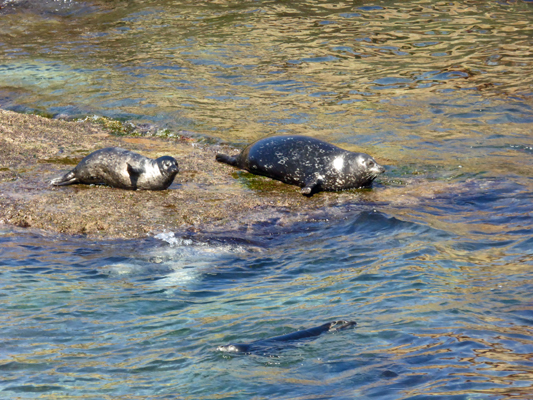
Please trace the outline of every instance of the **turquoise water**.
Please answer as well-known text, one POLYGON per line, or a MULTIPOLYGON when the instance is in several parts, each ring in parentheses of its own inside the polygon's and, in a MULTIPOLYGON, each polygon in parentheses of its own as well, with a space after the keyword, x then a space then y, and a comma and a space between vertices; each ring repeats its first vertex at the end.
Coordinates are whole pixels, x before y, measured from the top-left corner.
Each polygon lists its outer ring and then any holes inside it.
POLYGON ((399 218, 375 208, 355 204, 331 209, 313 221, 286 229, 265 228, 264 235, 247 238, 241 231, 227 237, 185 236, 167 232, 145 240, 94 242, 83 239, 32 234, 21 231, 4 231, 1 240, 2 313, 0 319, 2 388, 5 398, 237 398, 376 398, 381 399, 416 398, 529 398, 531 391, 533 305, 531 301, 533 248, 531 195, 524 196, 516 184, 492 182, 491 189, 481 193, 445 197, 417 210, 418 218, 444 217, 451 230, 399 218), (356 329, 328 334, 287 347, 274 354, 229 355, 215 351, 218 345, 234 342, 248 342, 322 324, 337 319, 357 320, 356 329), (454 232, 453 227, 482 214, 499 233, 485 233, 473 223, 470 232, 454 232))
POLYGON ((21 111, 35 111, 66 118, 96 114, 169 129, 170 135, 181 130, 240 145, 273 133, 304 133, 371 154, 388 169, 366 201, 341 199, 318 211, 301 207, 306 221, 288 225, 289 218, 275 218, 217 236, 205 233, 157 232, 144 239, 129 241, 96 241, 0 226, 0 399, 436 399, 531 399, 533 391, 533 193, 532 10, 532 2, 479 2, 465 1, 366 2, 186 1, 3 2, 0 11, 0 107, 21 111), (249 342, 316 326, 338 319, 355 320, 357 327, 288 345, 271 354, 232 355, 215 351, 218 345, 249 342))

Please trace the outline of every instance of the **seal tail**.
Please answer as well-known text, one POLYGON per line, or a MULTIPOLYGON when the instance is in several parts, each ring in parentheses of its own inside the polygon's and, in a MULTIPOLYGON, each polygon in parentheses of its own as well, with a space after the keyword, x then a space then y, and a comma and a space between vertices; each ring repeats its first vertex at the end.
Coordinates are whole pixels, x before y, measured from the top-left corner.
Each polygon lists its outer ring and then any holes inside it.
POLYGON ((238 166, 237 158, 223 154, 219 154, 216 154, 216 161, 234 166, 238 166))
POLYGON ((50 182, 51 185, 56 186, 60 186, 69 185, 77 182, 77 179, 73 171, 71 171, 59 178, 52 179, 50 182))

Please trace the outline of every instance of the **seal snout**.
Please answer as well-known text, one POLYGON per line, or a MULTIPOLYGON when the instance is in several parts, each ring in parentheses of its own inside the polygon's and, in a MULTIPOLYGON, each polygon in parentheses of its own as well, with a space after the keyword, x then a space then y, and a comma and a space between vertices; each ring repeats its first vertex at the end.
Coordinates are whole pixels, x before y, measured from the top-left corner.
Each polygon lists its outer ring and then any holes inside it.
POLYGON ((385 167, 381 165, 376 163, 376 168, 375 166, 376 171, 376 175, 384 173, 386 171, 385 167))
POLYGON ((175 174, 179 173, 179 167, 177 163, 175 161, 167 165, 166 168, 167 173, 171 174, 175 174))
POLYGON ((169 175, 174 175, 178 173, 179 171, 179 167, 177 162, 176 159, 170 156, 164 156, 157 159, 157 162, 162 172, 166 172, 169 175))
POLYGON ((385 172, 386 171, 385 167, 376 162, 373 158, 369 156, 365 163, 367 169, 369 173, 375 177, 385 172))

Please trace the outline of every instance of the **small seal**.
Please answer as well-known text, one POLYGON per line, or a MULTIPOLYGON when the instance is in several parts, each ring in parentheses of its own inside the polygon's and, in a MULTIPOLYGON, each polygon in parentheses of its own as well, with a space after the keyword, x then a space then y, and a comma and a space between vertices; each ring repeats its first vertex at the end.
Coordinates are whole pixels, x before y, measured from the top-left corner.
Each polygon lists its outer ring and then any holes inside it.
POLYGON ((347 321, 342 320, 338 321, 333 321, 317 327, 299 331, 284 335, 256 341, 246 344, 231 344, 217 347, 217 351, 226 352, 249 353, 259 350, 264 350, 279 347, 279 343, 290 342, 315 337, 327 332, 331 332, 343 330, 358 325, 353 321, 347 321))
POLYGON ((311 137, 295 135, 275 136, 262 139, 248 146, 239 154, 233 157, 223 154, 216 154, 216 160, 248 171, 254 174, 261 175, 287 183, 300 186, 302 195, 310 196, 320 191, 335 191, 356 188, 368 187, 377 176, 385 171, 384 167, 380 165, 370 156, 366 154, 347 151, 329 143, 311 137))
POLYGON ((83 158, 75 168, 63 176, 52 180, 50 184, 56 186, 61 186, 79 183, 86 184, 104 184, 112 187, 133 190, 141 189, 146 190, 164 190, 170 186, 179 170, 176 160, 169 156, 164 156, 154 160, 133 152, 117 147, 111 147, 98 150, 83 158))

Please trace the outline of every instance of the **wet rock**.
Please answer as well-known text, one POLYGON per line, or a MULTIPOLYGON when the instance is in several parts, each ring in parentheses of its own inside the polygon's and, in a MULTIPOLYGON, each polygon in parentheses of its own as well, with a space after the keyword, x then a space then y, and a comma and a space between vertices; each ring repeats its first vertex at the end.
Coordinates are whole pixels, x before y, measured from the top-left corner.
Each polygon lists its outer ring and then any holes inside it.
POLYGON ((262 177, 248 174, 215 161, 215 154, 222 151, 233 155, 239 151, 219 143, 210 143, 189 135, 170 137, 129 136, 122 134, 112 134, 112 129, 89 119, 72 122, 0 110, 0 224, 38 229, 51 232, 105 238, 138 238, 164 231, 199 232, 219 234, 230 232, 234 236, 278 235, 300 224, 349 218, 354 213, 377 208, 398 215, 410 215, 412 208, 423 203, 480 190, 479 185, 428 180, 418 177, 404 177, 401 183, 387 182, 387 176, 371 190, 351 190, 343 192, 322 192, 309 199, 302 197, 297 187, 262 177), (50 180, 67 172, 85 156, 99 148, 119 146, 153 158, 168 154, 178 160, 180 172, 167 191, 130 191, 94 185, 49 186, 50 180))
MULTIPOLYGON (((17 226, 30 227, 55 232, 111 238, 132 238, 166 230, 216 231, 233 230, 248 231, 266 221, 287 221, 287 215, 296 216, 304 201, 296 190, 277 190, 270 181, 264 177, 265 189, 256 181, 251 188, 244 178, 234 179, 234 168, 219 165, 215 160, 215 152, 220 151, 221 145, 199 144, 189 138, 128 137, 111 135, 105 128, 90 121, 70 122, 0 110, 0 223, 17 226), (75 185, 64 187, 51 187, 49 181, 69 170, 86 155, 101 147, 120 146, 153 158, 165 155, 172 155, 178 160, 181 171, 169 189, 164 191, 126 191, 103 186, 75 185)), ((327 203, 328 195, 306 203, 306 210, 318 209, 327 203)))

